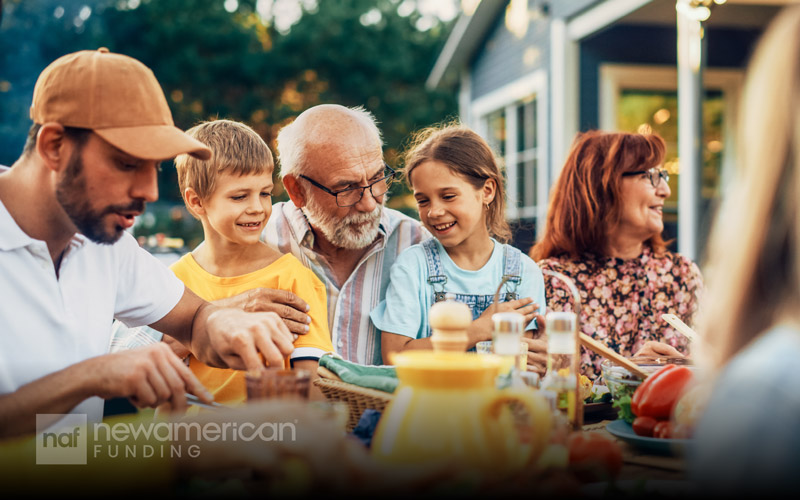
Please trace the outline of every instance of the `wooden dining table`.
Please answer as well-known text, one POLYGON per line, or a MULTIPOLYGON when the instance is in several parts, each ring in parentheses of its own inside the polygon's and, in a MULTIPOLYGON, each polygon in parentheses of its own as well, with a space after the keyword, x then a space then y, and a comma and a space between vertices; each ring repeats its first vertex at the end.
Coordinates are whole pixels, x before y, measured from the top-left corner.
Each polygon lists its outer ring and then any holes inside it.
POLYGON ((684 458, 679 456, 656 454, 638 449, 612 435, 607 429, 608 424, 617 419, 617 410, 608 403, 602 404, 584 405, 584 417, 582 429, 585 432, 597 432, 618 443, 623 453, 624 466, 623 471, 630 479, 645 479, 649 477, 661 480, 683 480, 686 468, 684 458))
MULTIPOLYGON (((618 441, 622 451, 623 465, 620 473, 613 482, 581 484, 575 486, 586 493, 586 497, 599 496, 615 496, 608 492, 618 492, 622 496, 644 492, 655 492, 663 497, 679 496, 683 491, 692 492, 687 488, 688 482, 686 464, 682 457, 650 454, 633 448, 623 441, 618 441)), ((215 488, 224 488, 230 486, 232 480, 245 492, 247 497, 259 497, 266 491, 273 491, 274 485, 270 481, 276 479, 268 475, 254 474, 252 470, 243 469, 234 474, 229 471, 222 471, 218 474, 204 473, 201 484, 215 488)), ((590 412, 586 412, 586 422, 581 432, 602 434, 611 439, 617 439, 605 429, 616 416, 615 411, 608 404, 606 408, 597 408, 590 412)), ((361 491, 361 484, 355 483, 346 488, 352 488, 353 493, 361 491)), ((195 483, 182 484, 182 488, 196 488, 195 483)), ((347 439, 355 440, 353 434, 349 433, 347 439)), ((433 483, 434 490, 443 486, 433 483)))
POLYGON ((617 441, 622 451, 623 463, 622 471, 618 480, 623 481, 636 480, 687 481, 685 457, 680 456, 655 454, 639 450, 631 445, 620 440, 607 431, 607 426, 613 420, 602 420, 597 422, 589 423, 583 426, 583 432, 595 432, 600 433, 609 438, 617 441))

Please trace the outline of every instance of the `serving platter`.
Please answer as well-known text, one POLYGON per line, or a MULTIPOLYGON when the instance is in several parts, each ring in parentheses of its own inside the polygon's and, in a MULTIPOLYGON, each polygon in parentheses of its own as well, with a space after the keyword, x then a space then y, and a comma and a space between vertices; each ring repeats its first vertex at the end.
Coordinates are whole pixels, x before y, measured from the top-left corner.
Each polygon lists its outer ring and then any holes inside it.
POLYGON ((683 455, 692 441, 688 439, 671 439, 646 437, 637 435, 633 430, 632 426, 623 420, 615 420, 606 425, 606 430, 611 434, 621 440, 629 444, 638 450, 643 452, 662 455, 683 455))

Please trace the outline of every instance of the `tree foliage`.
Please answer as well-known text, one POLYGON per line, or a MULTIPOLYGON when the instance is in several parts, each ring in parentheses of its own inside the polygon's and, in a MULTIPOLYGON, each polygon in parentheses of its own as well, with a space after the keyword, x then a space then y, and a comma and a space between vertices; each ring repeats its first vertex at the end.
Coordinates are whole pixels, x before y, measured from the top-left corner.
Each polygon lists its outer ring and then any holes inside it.
POLYGON ((375 114, 381 122, 387 145, 387 155, 391 161, 405 137, 415 129, 443 119, 456 112, 453 94, 426 91, 423 85, 446 35, 445 26, 439 25, 426 32, 418 31, 415 26, 420 14, 415 12, 404 18, 397 14, 397 1, 385 0, 347 0, 339 2, 320 1, 316 12, 306 12, 301 20, 288 35, 278 40, 276 46, 280 53, 290 55, 293 67, 307 67, 316 73, 315 78, 325 83, 320 97, 323 102, 336 102, 347 105, 363 105, 375 114), (380 12, 380 20, 370 25, 361 24, 361 16, 372 10, 380 12))
MULTIPOLYGON (((0 164, 13 162, 21 150, 30 123, 27 113, 36 77, 47 64, 59 56, 77 50, 103 47, 138 58, 152 69, 165 91, 177 125, 185 129, 201 121, 221 117, 243 121, 256 129, 272 148, 278 130, 309 106, 321 103, 337 103, 350 106, 361 105, 375 114, 384 133, 386 160, 395 165, 404 140, 413 130, 448 118, 456 113, 456 97, 450 93, 426 90, 423 85, 449 29, 449 23, 439 23, 424 32, 415 27, 421 15, 417 10, 404 17, 397 12, 401 0, 318 0, 315 5, 305 0, 301 19, 283 34, 256 12, 256 0, 239 0, 235 10, 229 13, 223 0, 5 0, 0 28, 0 164)), ((165 168, 161 181, 161 199, 180 200, 173 169, 165 168)))

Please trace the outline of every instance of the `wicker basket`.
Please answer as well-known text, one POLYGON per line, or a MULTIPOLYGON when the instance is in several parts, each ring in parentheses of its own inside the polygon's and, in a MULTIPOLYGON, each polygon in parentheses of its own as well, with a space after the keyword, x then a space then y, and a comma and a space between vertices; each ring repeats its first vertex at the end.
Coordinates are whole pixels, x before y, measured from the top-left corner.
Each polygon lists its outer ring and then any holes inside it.
POLYGON ((344 382, 333 373, 323 367, 319 367, 318 372, 320 377, 313 382, 329 401, 341 401, 347 403, 349 407, 349 414, 346 431, 351 432, 356 426, 364 409, 373 409, 383 412, 388 403, 393 400, 393 394, 344 382))

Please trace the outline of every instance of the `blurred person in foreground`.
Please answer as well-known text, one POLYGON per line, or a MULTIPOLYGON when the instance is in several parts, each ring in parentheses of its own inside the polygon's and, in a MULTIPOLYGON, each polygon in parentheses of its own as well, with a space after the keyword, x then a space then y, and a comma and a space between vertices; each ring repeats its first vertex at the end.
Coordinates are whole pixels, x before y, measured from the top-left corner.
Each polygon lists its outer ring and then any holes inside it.
POLYGON ((280 131, 277 138, 277 147, 281 168, 281 178, 291 201, 275 204, 262 238, 283 253, 291 253, 313 271, 325 285, 327 293, 328 321, 335 351, 348 361, 366 365, 382 364, 381 336, 369 320, 369 313, 385 297, 391 267, 400 252, 430 236, 419 222, 383 205, 395 173, 383 160, 381 135, 372 114, 361 108, 350 108, 325 103, 308 109, 280 131))
MULTIPOLYGON (((686 257, 668 251, 662 238, 664 201, 669 197, 668 174, 663 168, 665 144, 661 137, 651 134, 589 132, 581 133, 574 141, 565 164, 553 189, 543 238, 531 250, 530 254, 542 270, 556 271, 572 279, 580 292, 582 308, 580 322, 582 332, 624 356, 682 356, 686 354, 688 340, 661 319, 662 314, 673 313, 691 326, 702 281, 698 267, 686 257)), ((573 296, 562 280, 545 274, 548 310, 572 311, 573 296)), ((583 348, 581 361, 584 374, 593 379, 599 376, 603 357, 583 348)))
POLYGON ((797 387, 800 353, 800 6, 784 8, 769 26, 758 45, 748 69, 738 131, 738 168, 713 228, 708 259, 708 293, 700 323, 700 333, 708 342, 701 352, 713 381, 705 411, 695 429, 696 444, 690 467, 702 491, 733 496, 783 494, 795 491, 800 457, 800 392, 797 387))
POLYGON ((39 414, 84 414, 90 423, 102 419, 103 398, 128 397, 139 406, 156 406, 164 403, 185 408, 187 391, 210 403, 211 396, 165 343, 107 355, 114 317, 131 326, 149 325, 174 337, 201 360, 214 366, 254 370, 264 366, 259 354, 276 366, 292 351, 292 335, 278 315, 221 308, 203 301, 183 285, 166 267, 140 247, 126 230, 158 195, 157 172, 160 162, 185 152, 206 159, 211 150, 175 127, 165 96, 152 71, 134 58, 101 50, 66 54, 47 67, 36 82, 31 110, 32 126, 22 155, 7 172, 0 173, 0 278, 4 292, 0 307, 0 438, 30 433, 40 427, 39 414))

